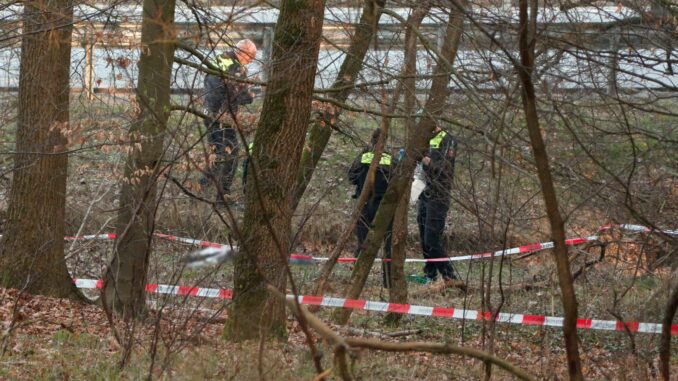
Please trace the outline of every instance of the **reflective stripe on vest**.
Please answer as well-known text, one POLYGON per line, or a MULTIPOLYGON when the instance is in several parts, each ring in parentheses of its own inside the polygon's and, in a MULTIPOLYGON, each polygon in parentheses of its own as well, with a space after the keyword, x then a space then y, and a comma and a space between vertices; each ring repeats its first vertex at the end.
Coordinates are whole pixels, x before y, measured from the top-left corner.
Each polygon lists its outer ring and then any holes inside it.
MULTIPOLYGON (((361 163, 364 164, 370 164, 372 161, 374 157, 374 153, 372 152, 365 152, 361 157, 361 163)), ((380 160, 379 165, 391 165, 391 157, 390 155, 386 153, 382 153, 380 160)))
POLYGON ((436 136, 431 139, 429 143, 431 149, 439 149, 441 143, 443 139, 446 135, 446 132, 441 130, 436 136))
POLYGON ((230 66, 234 64, 235 62, 232 58, 228 57, 220 56, 216 58, 216 64, 219 68, 220 70, 224 72, 228 72, 230 68, 230 66))

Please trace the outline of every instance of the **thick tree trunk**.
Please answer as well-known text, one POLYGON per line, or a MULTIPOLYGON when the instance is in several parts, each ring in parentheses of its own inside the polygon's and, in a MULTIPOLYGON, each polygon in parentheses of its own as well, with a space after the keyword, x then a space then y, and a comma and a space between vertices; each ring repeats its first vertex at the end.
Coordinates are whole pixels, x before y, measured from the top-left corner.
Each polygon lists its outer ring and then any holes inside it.
POLYGON ((170 108, 170 93, 171 73, 175 44, 175 37, 173 28, 175 0, 144 0, 141 41, 143 47, 139 65, 139 73, 137 99, 140 109, 139 114, 129 131, 130 152, 126 164, 120 198, 120 203, 116 231, 118 236, 113 257, 105 275, 103 295, 106 306, 126 319, 143 316, 145 312, 145 290, 152 233, 157 202, 156 195, 158 172, 164 148, 164 136, 170 108))
MULTIPOLYGON (((406 304, 408 295, 407 284, 404 268, 406 255, 408 228, 409 190, 406 186, 405 193, 396 207, 393 229, 393 241, 391 270, 392 286, 389 290, 389 303, 406 304)), ((412 115, 416 106, 416 69, 417 35, 412 28, 419 28, 424 17, 429 10, 429 6, 421 6, 414 9, 408 18, 405 39, 403 77, 404 106, 402 111, 407 115, 412 115)), ((411 117, 405 121, 405 138, 406 146, 409 145, 410 137, 416 133, 416 123, 411 117)), ((385 322, 395 325, 402 319, 402 314, 389 313, 385 318, 385 322)))
POLYGON ((234 298, 225 332, 226 336, 236 341, 266 336, 281 338, 286 335, 286 322, 283 301, 269 295, 266 289, 266 282, 270 283, 283 293, 286 288, 286 275, 285 268, 289 251, 291 232, 291 221, 295 196, 295 187, 304 140, 307 130, 323 22, 324 0, 283 0, 281 4, 279 17, 274 35, 271 71, 260 120, 256 133, 254 148, 248 174, 246 206, 241 247, 245 254, 235 259, 234 298))
MULTIPOLYGON (((359 297, 369 274, 371 268, 388 226, 394 215, 397 204, 406 193, 406 189, 410 186, 412 177, 417 163, 428 148, 430 137, 436 125, 435 117, 441 115, 444 109, 449 92, 448 86, 453 62, 457 53, 463 27, 463 13, 458 10, 452 10, 449 17, 445 38, 441 53, 446 62, 440 62, 434 70, 433 81, 425 107, 425 112, 417 125, 415 134, 410 135, 404 159, 397 168, 395 177, 391 181, 373 223, 374 228, 370 230, 366 243, 366 249, 359 258, 353 270, 349 287, 344 297, 355 299, 359 297)), ((347 309, 335 310, 334 319, 340 324, 346 324, 353 310, 347 309)))
POLYGON ((49 0, 45 1, 24 1, 24 5, 16 143, 13 178, 9 199, 6 228, 0 246, 0 285, 26 290, 31 293, 62 297, 71 297, 79 294, 69 275, 64 259, 64 224, 67 169, 66 139, 63 133, 69 128, 69 80, 73 11, 73 2, 69 0, 49 0))
MULTIPOLYGON (((345 102, 353 90, 354 85, 373 36, 376 32, 377 25, 386 0, 366 0, 362 11, 361 18, 356 28, 346 55, 335 80, 331 88, 338 91, 332 93, 331 98, 339 102, 345 102)), ((331 129, 326 125, 322 126, 319 119, 312 124, 306 146, 303 152, 296 184, 296 190, 292 210, 296 209, 311 179, 317 164, 331 136, 331 129)))
POLYGON ((532 0, 532 19, 528 21, 528 0, 519 0, 519 16, 520 24, 519 37, 520 63, 517 67, 522 85, 522 90, 521 94, 528 132, 530 139, 547 214, 550 223, 552 240, 554 244, 554 253, 565 316, 563 324, 563 328, 568 364, 568 370, 571 380, 583 380, 582 368, 578 350, 578 340, 576 328, 577 312, 577 304, 568 257, 568 251, 565 242, 565 235, 564 222, 559 210, 557 197, 550 170, 548 157, 540 129, 536 103, 536 98, 532 75, 534 55, 534 38, 530 39, 530 34, 534 35, 534 19, 537 13, 536 0, 532 0), (528 28, 528 23, 532 29, 528 28))

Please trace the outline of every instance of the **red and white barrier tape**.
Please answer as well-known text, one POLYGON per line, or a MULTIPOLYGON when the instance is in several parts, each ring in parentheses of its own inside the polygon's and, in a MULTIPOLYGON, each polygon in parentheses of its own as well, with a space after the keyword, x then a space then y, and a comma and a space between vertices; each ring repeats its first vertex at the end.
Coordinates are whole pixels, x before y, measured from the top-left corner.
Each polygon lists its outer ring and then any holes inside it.
MULTIPOLYGON (((405 259, 405 263, 449 262, 462 261, 529 253, 553 248, 553 242, 545 242, 526 245, 499 251, 460 256, 428 259, 409 258, 405 259)), ((229 251, 233 248, 228 245, 158 233, 153 233, 157 237, 178 242, 204 247, 222 249, 229 251)), ((652 232, 652 229, 641 225, 625 224, 618 225, 603 225, 598 230, 599 232, 614 228, 618 228, 629 231, 636 232, 652 232)), ((305 263, 323 262, 330 259, 326 257, 318 257, 296 253, 292 253, 290 257, 291 262, 300 264, 305 263)), ((71 236, 65 237, 67 240, 116 239, 116 233, 109 233, 107 234, 78 236, 78 237, 71 236)), ((566 240, 566 245, 571 246, 577 245, 596 240, 599 236, 589 236, 570 239, 566 240)), ((213 250, 205 253, 199 252, 190 254, 193 258, 198 258, 202 256, 214 258, 231 258, 227 255, 221 255, 213 250)), ((357 261, 357 258, 347 257, 338 258, 338 263, 353 263, 357 261)), ((661 230, 661 232, 671 235, 678 235, 678 230, 661 230)), ((390 261, 390 259, 381 259, 377 258, 375 262, 390 261)), ((196 267, 201 265, 196 262, 196 267)))
MULTIPOLYGON (((486 258, 528 253, 553 248, 553 242, 545 242, 526 245, 499 251, 461 256, 427 259, 407 258, 404 262, 413 263, 438 262, 448 262, 461 261, 486 258)), ((222 248, 230 250, 230 246, 212 242, 180 237, 158 233, 154 233, 156 237, 199 246, 214 248, 222 248)), ((68 240, 97 240, 116 239, 116 233, 107 233, 98 235, 70 236, 64 237, 68 240)), ((326 261, 330 258, 324 257, 317 257, 296 253, 292 253, 289 259, 299 262, 321 262, 326 261)), ((596 240, 598 236, 592 236, 569 239, 565 242, 568 246, 577 245, 596 240)), ((356 262, 358 258, 343 257, 338 259, 338 263, 349 263, 356 262)), ((213 257, 213 251, 208 254, 213 257)), ((377 263, 383 259, 376 259, 377 263)), ((384 261, 390 261, 388 258, 384 261)))
MULTIPOLYGON (((211 247, 215 248, 230 247, 230 245, 226 245, 217 243, 189 238, 181 237, 159 233, 154 233, 154 237, 162 238, 167 240, 189 244, 204 247, 211 247)), ((116 233, 108 233, 106 234, 93 235, 73 236, 66 236, 65 239, 68 240, 112 240, 116 238, 116 233)))
POLYGON ((648 227, 640 225, 628 224, 620 224, 616 225, 612 224, 610 225, 603 225, 598 228, 598 232, 599 232, 615 228, 617 228, 628 231, 635 232, 651 233, 652 232, 660 232, 669 235, 678 235, 678 230, 672 230, 664 229, 654 230, 648 227))
MULTIPOLYGON (((398 304, 364 300, 358 300, 321 296, 300 296, 296 297, 300 304, 381 312, 388 312, 402 314, 472 320, 490 320, 492 315, 490 312, 460 309, 448 307, 432 307, 408 304, 398 304)), ((626 326, 631 332, 650 333, 661 333, 662 324, 637 322, 622 322, 610 320, 605 320, 577 318, 577 328, 581 329, 615 331, 624 331, 626 326)), ((186 286, 177 286, 157 284, 147 284, 146 289, 147 293, 225 299, 232 299, 233 295, 232 290, 186 286)), ((564 318, 552 316, 524 314, 499 313, 496 318, 496 322, 513 324, 555 327, 562 327, 564 318)), ((86 279, 74 279, 77 287, 85 289, 100 289, 102 285, 102 280, 86 279)), ((678 335, 678 324, 671 324, 671 335, 678 335)), ((293 299, 294 295, 287 295, 288 299, 293 299)))
MULTIPOLYGON (((492 252, 452 257, 448 257, 427 259, 407 258, 405 262, 417 263, 434 262, 449 262, 470 260, 515 255, 539 251, 549 249, 554 247, 553 242, 546 242, 521 246, 509 249, 492 252)), ((319 262, 326 261, 330 258, 309 256, 298 254, 291 254, 290 259, 304 261, 317 261, 319 262)), ((592 236, 588 237, 581 237, 566 240, 566 245, 570 246, 577 245, 596 240, 598 236, 592 236)), ((338 263, 347 263, 356 262, 357 258, 346 257, 338 258, 338 263)), ((390 261, 390 259, 378 259, 374 261, 390 261)))

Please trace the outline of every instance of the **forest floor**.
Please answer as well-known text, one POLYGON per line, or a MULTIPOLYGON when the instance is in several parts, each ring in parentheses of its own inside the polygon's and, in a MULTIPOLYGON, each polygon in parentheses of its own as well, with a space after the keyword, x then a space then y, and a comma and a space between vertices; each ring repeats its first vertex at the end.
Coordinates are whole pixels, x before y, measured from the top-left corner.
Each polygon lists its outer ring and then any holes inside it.
MULTIPOLYGON (((150 313, 146 322, 128 327, 118 321, 112 325, 99 305, 20 294, 15 290, 0 290, 0 380, 132 380, 153 378, 179 380, 223 379, 312 380, 317 375, 303 333, 290 315, 287 341, 231 344, 221 338, 230 302, 225 300, 149 295, 150 313), (116 337, 131 338, 131 346, 120 344, 116 337)), ((574 247, 570 251, 574 273, 591 263, 574 282, 582 318, 660 323, 672 280, 671 269, 664 261, 668 244, 655 235, 611 232, 601 237, 607 248, 600 263, 600 247, 574 247)), ((408 315, 403 316, 398 326, 387 325, 381 312, 354 311, 348 327, 332 326, 341 335, 375 337, 381 340, 443 342, 487 350, 492 340, 495 354, 543 380, 568 379, 561 328, 531 326, 408 315), (406 337, 392 338, 385 334, 408 330, 406 337)), ((452 289, 441 291, 427 285, 408 283, 409 303, 423 306, 495 311, 555 316, 564 316, 550 250, 545 250, 529 256, 455 263, 457 270, 468 282, 469 292, 452 289)), ((464 148, 468 158, 459 158, 447 233, 451 257, 549 241, 547 227, 535 184, 519 173, 508 181, 498 213, 511 222, 493 240, 479 233, 484 204, 473 202, 491 199, 486 172, 470 140, 464 148)), ((294 220, 295 252, 322 257, 328 256, 345 228, 354 203, 344 173, 360 146, 350 139, 337 134, 327 149, 294 220)), ((118 151, 94 149, 73 154, 70 159, 67 210, 67 235, 78 235, 114 232, 120 169, 125 155, 118 151)), ((592 380, 649 380, 658 378, 658 334, 579 330, 585 377, 592 380)), ((361 351, 352 353, 352 372, 356 379, 371 380, 467 380, 484 379, 484 363, 459 356, 361 351)), ((163 178, 155 232, 225 243, 234 237, 212 207, 191 198, 163 178)), ((229 264, 216 268, 183 271, 180 260, 196 247, 155 238, 150 263, 149 282, 232 289, 234 268, 229 264)), ((593 235, 601 224, 630 222, 622 208, 601 206, 573 190, 562 193, 569 238, 593 235)), ((67 243, 67 263, 74 278, 99 279, 112 252, 112 241, 73 241, 67 243)), ((388 291, 381 288, 381 268, 375 265, 360 298, 388 302, 388 291)), ((295 281, 303 294, 309 293, 320 270, 320 265, 292 266, 295 281)), ((337 264, 327 295, 341 297, 350 280, 351 264, 337 264)), ((196 188, 198 171, 177 169, 172 174, 190 190, 212 200, 213 190, 196 188)), ((411 207, 407 257, 422 258, 411 207)), ((9 176, 0 177, 0 222, 7 203, 9 176)), ((319 340, 325 370, 332 367, 332 350, 319 340)), ((672 374, 678 374, 678 339, 672 339, 672 374)), ((356 118, 360 136, 367 136, 374 126, 356 118)), ((662 196, 668 205, 676 205, 678 186, 662 196)), ((322 307, 316 314, 330 325, 332 309, 322 307)), ((493 367, 492 380, 513 379, 509 374, 493 367)), ((406 275, 420 275, 421 264, 406 264, 406 275)), ((192 125, 186 135, 195 140, 196 126, 192 125)), ((181 151, 181 144, 174 142, 170 152, 181 151)), ((84 290, 89 297, 97 297, 97 290, 84 290)), ((353 243, 341 255, 351 257, 353 243)), ((243 196, 237 179, 235 193, 243 196)), ((235 220, 242 218, 237 210, 235 220)))
MULTIPOLYGON (((130 357, 122 371, 119 366, 127 351, 117 340, 105 313, 99 306, 37 296, 21 295, 15 290, 0 290, 0 320, 3 324, 0 370, 0 379, 82 380, 89 379, 125 380, 144 379, 151 372, 154 378, 180 380, 216 379, 256 379, 283 380, 314 379, 315 373, 305 338, 297 322, 290 317, 286 343, 266 342, 261 355, 258 342, 235 344, 224 341, 221 336, 230 301, 170 296, 149 296, 151 309, 147 322, 131 327, 116 322, 117 335, 134 337, 130 357)), ((664 269, 649 270, 637 261, 638 242, 647 237, 618 235, 619 241, 609 243, 605 259, 589 269, 576 282, 580 317, 615 320, 611 312, 619 312, 626 321, 660 322, 664 296, 661 291, 670 274, 664 269)), ((492 329, 488 323, 406 315, 397 327, 385 324, 383 313, 354 311, 349 327, 333 326, 329 309, 322 308, 316 314, 342 335, 370 337, 388 341, 415 341, 444 342, 481 349, 486 348, 492 329), (409 331, 405 337, 390 338, 387 333, 409 331)), ((660 338, 656 334, 579 330, 586 379, 635 380, 657 378, 657 348, 660 338)), ((482 362, 462 357, 413 353, 400 354, 360 351, 352 355, 352 371, 357 379, 421 379, 454 380, 482 379, 485 371, 482 362)), ((494 328, 495 353, 540 379, 553 380, 567 378, 562 333, 559 328, 498 324, 494 328)), ((553 278, 550 251, 544 251, 523 259, 506 260, 501 271, 505 291, 501 311, 562 316, 556 283, 553 278), (543 283, 545 288, 526 289, 521 285, 543 283)), ((487 310, 480 293, 481 273, 489 277, 489 261, 473 261, 470 270, 468 263, 458 263, 457 270, 469 279, 469 293, 454 289, 439 291, 427 285, 409 282, 410 304, 487 310)), ((155 246, 160 261, 155 261, 150 281, 162 283, 172 279, 183 285, 232 288, 232 267, 228 264, 218 269, 192 270, 179 275, 171 264, 192 248, 157 238, 155 246)), ((381 287, 381 267, 375 266, 362 297, 369 300, 388 301, 388 292, 381 287)), ((291 267, 302 293, 308 292, 319 269, 317 265, 291 267)), ((80 254, 89 253, 88 263, 103 263, 111 242, 83 242, 80 254)), ((350 265, 338 263, 329 294, 340 297, 350 278, 350 265)), ((319 341, 324 367, 332 367, 332 351, 319 341)), ((85 270, 82 263, 70 262, 82 278, 94 277, 96 272, 85 270)), ((678 343, 674 338, 672 370, 678 373, 678 343)), ((513 379, 505 371, 494 368, 492 379, 513 379)), ((496 289, 490 299, 493 309, 498 306, 501 299, 496 289)), ((407 274, 419 274, 419 265, 407 264, 407 274)), ((314 255, 326 255, 330 247, 316 246, 314 255)), ((499 274, 497 261, 492 282, 497 288, 499 274)), ((588 255, 588 261, 599 256, 595 248, 588 255)), ((88 290, 89 296, 96 296, 96 291, 88 290)), ((409 256, 417 257, 413 247, 409 256)))

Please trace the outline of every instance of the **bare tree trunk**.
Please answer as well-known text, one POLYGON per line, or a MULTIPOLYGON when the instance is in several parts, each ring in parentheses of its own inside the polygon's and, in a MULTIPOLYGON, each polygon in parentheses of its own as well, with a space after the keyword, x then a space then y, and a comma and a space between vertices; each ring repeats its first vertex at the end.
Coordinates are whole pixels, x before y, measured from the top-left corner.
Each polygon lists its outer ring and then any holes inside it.
POLYGON ((520 64, 517 68, 523 88, 521 93, 526 122, 545 205, 551 229, 551 237, 554 244, 554 253, 565 316, 563 326, 568 365, 568 370, 571 380, 583 380, 582 368, 578 350, 578 340, 576 328, 577 312, 577 304, 568 257, 568 251, 565 242, 565 235, 564 222, 560 213, 556 193, 549 166, 549 161, 539 124, 534 86, 532 78, 534 55, 534 38, 530 38, 530 34, 534 35, 535 18, 537 13, 536 0, 532 0, 531 18, 528 22, 528 0, 519 0, 519 17, 520 23, 519 36, 520 64))
MULTIPOLYGON (((405 193, 396 206, 393 228, 391 268, 391 287, 389 290, 389 302, 392 303, 406 304, 408 299, 408 287, 404 268, 405 264, 408 232, 407 226, 408 222, 409 199, 410 189, 406 187, 405 193)), ((388 313, 383 320, 390 325, 397 325, 402 318, 403 314, 392 313, 388 313)))
POLYGON ((64 152, 68 141, 64 134, 69 129, 69 82, 73 12, 73 2, 69 0, 24 1, 17 126, 13 179, 10 192, 6 226, 0 249, 0 285, 26 290, 31 293, 62 297, 74 297, 79 294, 69 275, 64 259, 64 225, 68 155, 64 152))
MULTIPOLYGON (((403 161, 397 167, 395 177, 391 181, 378 210, 373 223, 374 228, 370 230, 366 243, 366 249, 359 258, 353 270, 349 287, 344 297, 355 299, 359 297, 389 224, 395 213, 396 207, 410 185, 414 170, 424 151, 428 148, 430 137, 435 127, 436 122, 434 118, 442 114, 449 92, 448 86, 453 63, 457 53, 463 27, 463 12, 454 9, 450 13, 441 55, 446 62, 439 62, 434 71, 432 84, 425 107, 425 112, 416 128, 417 133, 410 136, 403 161)), ((353 310, 347 309, 341 309, 334 312, 334 320, 340 324, 346 324, 353 310)))
POLYGON ((164 136, 170 109, 170 95, 171 73, 175 47, 174 20, 175 1, 144 0, 141 41, 143 47, 139 65, 137 99, 140 109, 139 113, 129 132, 129 142, 131 149, 126 164, 122 186, 116 231, 118 237, 113 257, 104 277, 103 297, 107 308, 122 315, 126 319, 143 316, 146 310, 145 301, 145 292, 152 234, 157 203, 157 179, 164 148, 164 136))
MULTIPOLYGON (((407 303, 407 285, 404 268, 406 255, 408 229, 409 193, 410 189, 406 187, 404 196, 400 198, 396 208, 393 229, 393 241, 391 270, 392 282, 389 292, 389 303, 407 303)), ((428 6, 421 6, 413 10, 407 21, 407 29, 405 35, 404 62, 403 75, 404 103, 403 112, 407 115, 412 115, 416 105, 416 67, 417 37, 412 28, 419 28, 424 17, 429 10, 428 6)), ((407 147, 412 135, 416 133, 414 119, 408 118, 405 122, 406 135, 405 140, 407 147)), ((385 322, 396 325, 401 319, 403 314, 389 313, 385 318, 385 322)))
POLYGON ((281 2, 280 13, 274 36, 271 71, 260 121, 256 132, 254 150, 249 168, 251 176, 247 184, 246 208, 243 227, 242 246, 245 254, 235 259, 234 298, 224 335, 236 341, 269 336, 279 338, 286 337, 286 323, 283 301, 269 295, 265 286, 268 281, 283 293, 286 287, 286 275, 285 268, 289 251, 291 232, 291 221, 295 196, 295 187, 304 140, 307 131, 323 21, 324 0, 286 0, 281 2))
POLYGON ((660 362, 660 370, 663 381, 670 381, 671 340, 671 328, 674 317, 678 308, 678 281, 675 287, 666 306, 665 313, 664 312, 663 322, 659 352, 660 362))
MULTIPOLYGON (((331 88, 336 90, 330 97, 339 102, 345 102, 352 92, 366 54, 373 36, 376 32, 377 26, 385 0, 365 0, 360 20, 356 28, 346 55, 335 80, 331 88)), ((317 120, 312 124, 306 147, 302 155, 299 172, 296 183, 296 191, 292 210, 296 209, 312 177, 314 171, 331 135, 331 129, 326 125, 321 125, 321 120, 317 120)))
POLYGON ((621 31, 617 31, 612 37, 612 41, 610 43, 610 56, 608 62, 607 90, 608 96, 617 96, 618 90, 617 81, 618 83, 617 73, 619 69, 619 52, 618 52, 620 45, 621 31))

